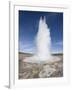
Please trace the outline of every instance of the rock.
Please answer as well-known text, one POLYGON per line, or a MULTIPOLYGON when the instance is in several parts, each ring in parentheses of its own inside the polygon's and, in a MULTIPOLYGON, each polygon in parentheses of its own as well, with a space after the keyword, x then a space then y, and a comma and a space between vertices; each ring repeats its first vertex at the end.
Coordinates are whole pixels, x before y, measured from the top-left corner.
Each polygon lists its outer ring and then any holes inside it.
POLYGON ((45 65, 41 71, 40 70, 39 77, 42 78, 46 78, 51 76, 56 70, 57 69, 53 68, 49 65, 45 65))
POLYGON ((62 57, 60 61, 56 61, 56 60, 52 62, 48 63, 50 62, 35 63, 25 62, 23 60, 19 60, 19 79, 25 79, 38 78, 44 78, 57 77, 62 77, 63 75, 63 60, 62 57))

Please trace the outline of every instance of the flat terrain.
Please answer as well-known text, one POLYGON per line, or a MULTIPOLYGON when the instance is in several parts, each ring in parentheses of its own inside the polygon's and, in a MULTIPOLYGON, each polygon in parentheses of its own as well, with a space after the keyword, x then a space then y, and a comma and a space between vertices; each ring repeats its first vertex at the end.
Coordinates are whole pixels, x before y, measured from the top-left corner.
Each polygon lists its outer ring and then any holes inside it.
POLYGON ((34 63, 24 62, 24 58, 34 56, 32 54, 24 53, 19 53, 19 79, 25 79, 38 78, 50 78, 55 77, 53 78, 57 77, 55 78, 60 77, 64 76, 63 75, 63 54, 54 54, 51 56, 55 57, 59 57, 61 59, 59 61, 55 61, 50 63, 34 63))

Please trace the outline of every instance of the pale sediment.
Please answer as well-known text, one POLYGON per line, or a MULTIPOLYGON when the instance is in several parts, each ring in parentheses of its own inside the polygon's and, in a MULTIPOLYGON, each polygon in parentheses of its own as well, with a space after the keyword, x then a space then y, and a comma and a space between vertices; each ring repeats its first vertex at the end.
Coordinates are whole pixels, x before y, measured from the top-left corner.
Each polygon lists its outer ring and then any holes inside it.
POLYGON ((38 63, 24 62, 24 60, 19 60, 19 79, 25 79, 38 78, 48 78, 52 77, 50 78, 55 77, 62 77, 63 75, 63 56, 61 55, 62 56, 53 56, 56 57, 56 58, 53 59, 57 59, 57 57, 58 57, 61 59, 59 60, 52 60, 52 62, 46 62, 38 63))

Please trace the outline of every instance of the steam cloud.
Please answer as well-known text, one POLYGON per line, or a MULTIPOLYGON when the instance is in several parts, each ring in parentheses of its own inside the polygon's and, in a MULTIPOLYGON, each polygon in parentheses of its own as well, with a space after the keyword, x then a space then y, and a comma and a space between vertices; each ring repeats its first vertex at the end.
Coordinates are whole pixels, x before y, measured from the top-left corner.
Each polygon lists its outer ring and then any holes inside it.
MULTIPOLYGON (((55 60, 55 58, 52 57, 50 47, 51 49, 51 43, 50 30, 48 27, 48 25, 46 23, 46 18, 44 17, 40 17, 38 30, 37 34, 35 38, 36 50, 35 55, 31 56, 33 57, 28 57, 24 59, 24 62, 39 63, 43 61, 51 61, 52 59, 52 62, 54 58, 55 60)), ((58 58, 56 59, 58 60, 60 59, 58 58)))

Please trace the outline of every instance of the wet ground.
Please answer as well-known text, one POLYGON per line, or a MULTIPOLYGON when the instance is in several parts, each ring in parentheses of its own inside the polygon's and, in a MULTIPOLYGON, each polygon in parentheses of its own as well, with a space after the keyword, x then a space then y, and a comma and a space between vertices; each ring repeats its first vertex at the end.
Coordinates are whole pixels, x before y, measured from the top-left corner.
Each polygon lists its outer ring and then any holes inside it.
POLYGON ((47 62, 43 63, 34 63, 24 62, 24 58, 29 57, 33 56, 31 55, 33 54, 19 53, 19 79, 25 79, 38 78, 50 78, 57 77, 55 78, 59 77, 63 77, 63 55, 61 54, 54 54, 53 57, 58 57, 61 59, 58 61, 55 60, 54 62, 47 63, 49 62, 45 63, 47 62))

